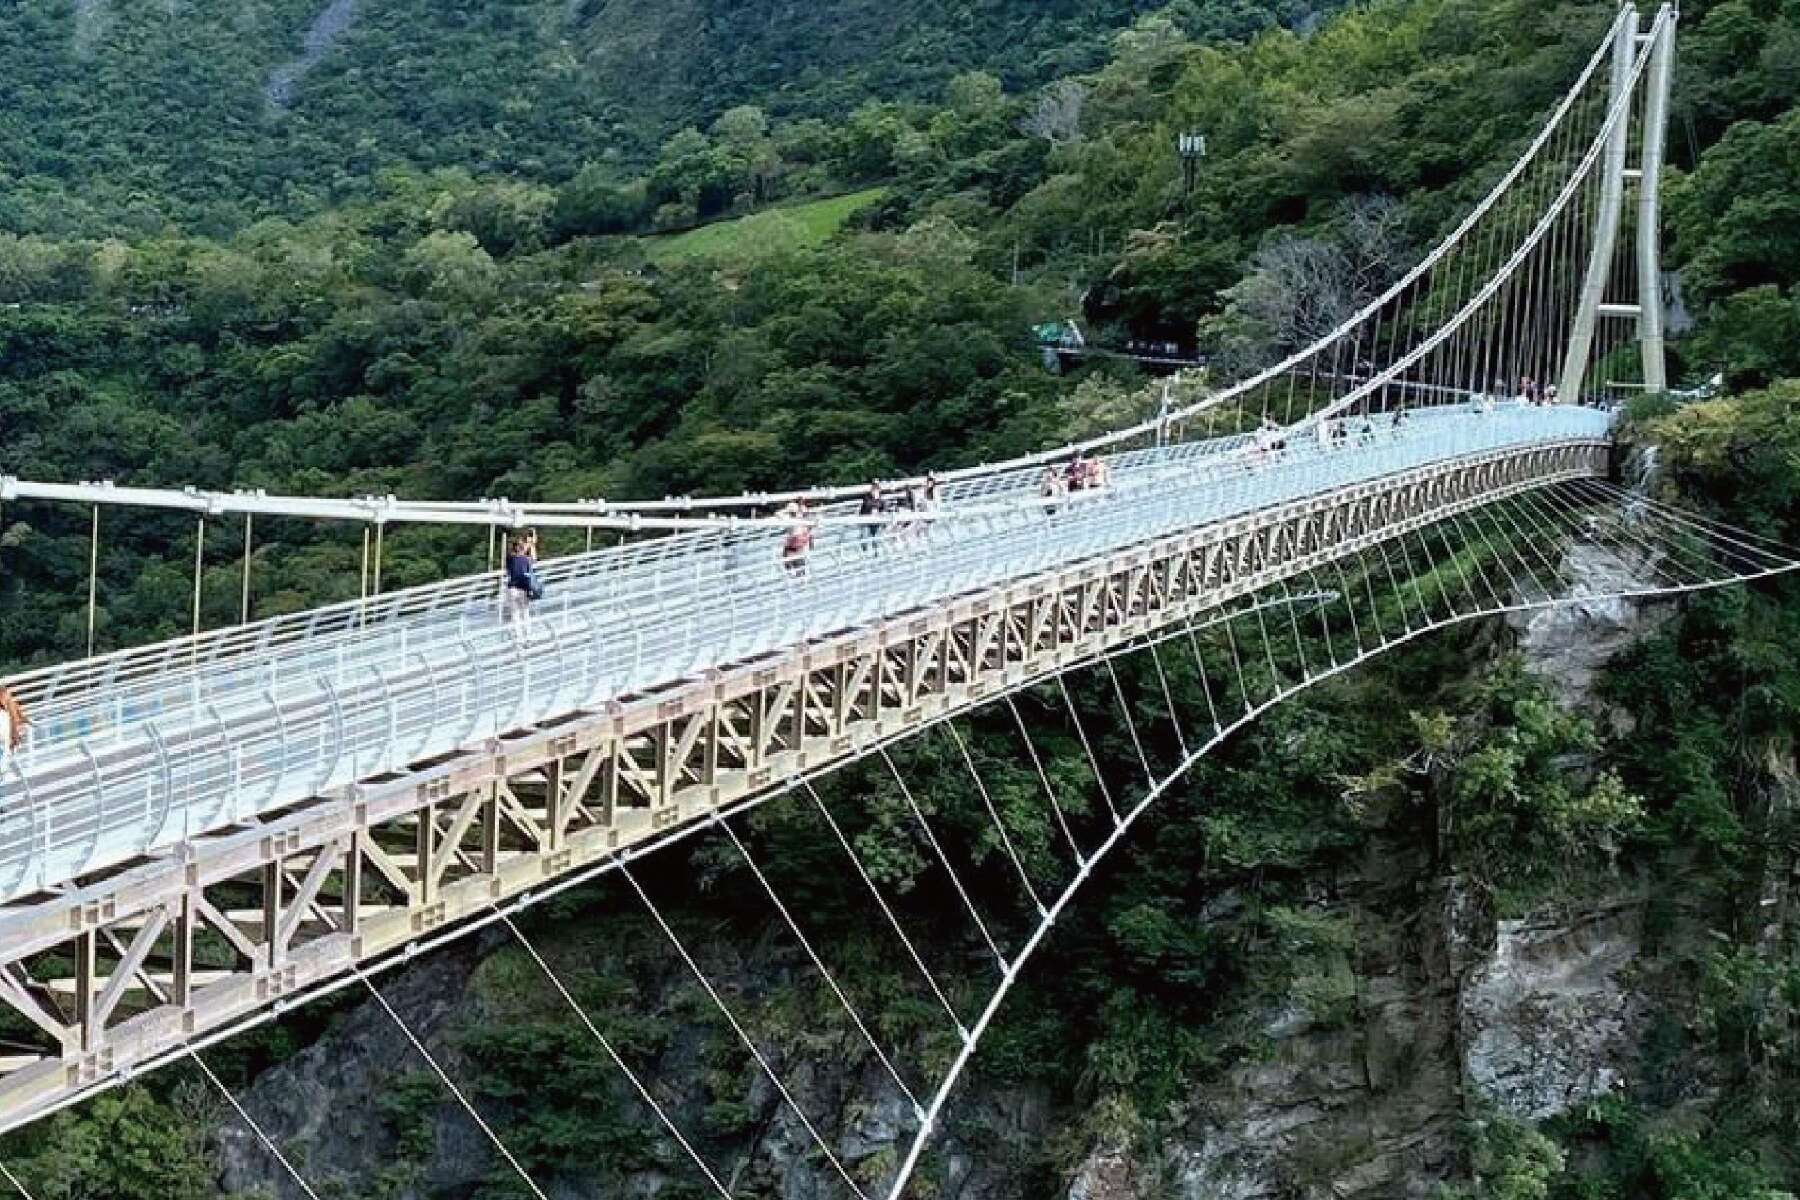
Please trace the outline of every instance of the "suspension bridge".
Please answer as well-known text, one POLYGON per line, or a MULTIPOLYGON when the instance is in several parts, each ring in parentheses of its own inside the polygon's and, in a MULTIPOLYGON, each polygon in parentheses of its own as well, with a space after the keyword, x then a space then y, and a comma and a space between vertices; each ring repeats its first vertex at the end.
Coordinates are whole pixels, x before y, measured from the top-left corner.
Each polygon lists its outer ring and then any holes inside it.
MULTIPOLYGON (((6 680, 33 718, 29 744, 0 765, 0 1130, 14 1129, 159 1066, 190 1059, 224 1092, 203 1053, 230 1036, 347 986, 365 990, 535 1196, 542 1187, 375 983, 386 968, 488 925, 516 938, 701 1185, 729 1197, 728 1178, 636 1056, 579 1003, 512 918, 519 909, 606 874, 625 880, 771 1085, 826 1182, 855 1197, 904 1195, 1001 1005, 1087 878, 1202 756, 1277 703, 1395 647, 1464 621, 1596 599, 1570 554, 1577 545, 1625 568, 1626 598, 1676 595, 1795 571, 1800 553, 1643 496, 1617 482, 1616 408, 1633 393, 1666 393, 1656 211, 1677 16, 1667 5, 1647 17, 1626 6, 1516 159, 1438 247, 1323 337, 1188 405, 1080 445, 946 474, 934 503, 914 511, 860 515, 851 488, 633 503, 528 504, 308 498, 0 479, 0 505, 82 510, 92 523, 87 657, 6 680), (730 843, 912 1119, 894 1158, 860 1158, 790 1086, 795 1065, 758 1038, 656 905, 645 859, 671 844, 709 835, 730 843), (942 1015, 940 1053, 888 1042, 755 855, 744 814, 769 802, 803 806, 924 1004, 942 1015), (190 636, 96 656, 94 584, 105 512, 154 509, 193 519, 195 585, 190 636), (521 525, 584 532, 588 550, 544 565, 548 594, 525 623, 502 621, 496 572, 390 593, 381 586, 386 533, 410 525, 465 528, 486 541, 521 525), (895 788, 915 823, 900 832, 941 876, 985 961, 973 976, 926 945, 846 829, 856 797, 826 800, 832 776, 854 767, 895 788), (253 543, 258 518, 344 524, 364 531, 356 600, 270 620, 251 619, 253 543), (990 831, 985 859, 943 837, 905 762, 907 746, 932 739, 951 747, 990 831), (241 622, 204 631, 199 593, 208 534, 242 525, 241 622), (981 764, 1024 763, 1039 782, 1048 841, 1004 817, 981 764), (1092 788, 1078 799, 1044 769, 1047 736, 1079 744, 1092 788), (1041 483, 1078 454, 1105 462, 1105 486, 1064 494, 1041 483), (783 558, 783 536, 798 521, 818 531, 804 560, 783 558), (789 501, 815 505, 804 515, 759 516, 789 501)), ((288 1195, 321 1186, 241 1107, 288 1195)))

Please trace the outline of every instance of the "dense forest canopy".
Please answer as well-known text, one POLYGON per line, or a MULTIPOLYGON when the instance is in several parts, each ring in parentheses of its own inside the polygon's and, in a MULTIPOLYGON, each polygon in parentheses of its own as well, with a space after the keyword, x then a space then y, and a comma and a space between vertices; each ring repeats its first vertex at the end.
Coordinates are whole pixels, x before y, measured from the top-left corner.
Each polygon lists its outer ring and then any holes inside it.
MULTIPOLYGON (((1612 7, 1589 0, 1374 0, 1330 17, 1303 3, 1105 2, 487 0, 461 4, 336 0, 21 0, 0 17, 0 472, 49 478, 457 498, 627 497, 851 479, 1013 453, 1145 414, 1143 381, 1124 367, 1059 378, 1043 371, 1024 333, 1102 291, 1117 333, 1219 342, 1264 329, 1272 247, 1366 254, 1365 217, 1381 213, 1385 256, 1414 258, 1456 220, 1514 156, 1594 45, 1612 7), (770 251, 716 228, 703 254, 662 256, 655 232, 877 185, 838 233, 770 251), (1193 196, 1182 195, 1175 136, 1204 130, 1211 148, 1193 196)), ((1447 811, 1462 819, 1429 865, 1519 910, 1581 886, 1678 886, 1717 949, 1669 951, 1667 968, 1696 1000, 1660 1034, 1743 1104, 1695 1103, 1672 1123, 1652 1088, 1537 1130, 1491 1123, 1470 1136, 1470 1194, 1486 1197, 1762 1196, 1800 1180, 1792 1149, 1800 1085, 1800 987, 1789 946, 1764 941, 1759 889, 1799 842, 1783 790, 1800 703, 1795 596, 1764 589, 1703 600, 1617 665, 1604 686, 1636 723, 1612 730, 1567 715, 1516 669, 1464 679, 1481 639, 1416 652, 1270 718, 1178 798, 1129 878, 1113 878, 1070 928, 993 1052, 996 1072, 1041 1083, 1146 1139, 1183 1087, 1261 1051, 1252 1015, 1290 993, 1341 1015, 1355 934, 1317 912, 1313 883, 1368 853, 1371 829, 1341 803, 1344 780, 1394 776, 1393 764, 1454 747, 1443 777, 1384 795, 1412 842, 1447 811), (1571 792, 1560 764, 1595 755, 1610 790, 1571 792)), ((1731 394, 1684 408, 1648 398, 1632 428, 1660 443, 1684 499, 1765 534, 1800 542, 1800 0, 1702 0, 1684 8, 1666 244, 1694 328, 1675 347, 1678 376, 1725 375, 1731 394)), ((26 1139, 19 1150, 44 1196, 213 1196, 203 1141, 164 1094, 133 1089, 26 1139)), ((0 661, 7 669, 80 649, 87 541, 83 518, 23 504, 0 513, 0 661)), ((180 633, 187 608, 185 523, 120 517, 101 561, 101 648, 180 633)), ((266 616, 355 592, 355 535, 293 526, 258 552, 255 605, 266 616)), ((510 1131, 550 1161, 619 1154, 618 1130, 561 1091, 510 1131)), ((411 531, 393 539, 389 583, 400 586, 483 565, 477 539, 411 531)), ((515 1065, 567 1045, 529 1024, 517 1044, 476 1044, 493 1096, 529 1089, 515 1065)), ((236 565, 209 562, 207 623, 235 619, 236 565)), ((1666 1057, 1645 1078, 1676 1095, 1681 1070, 1666 1057)), ((275 1035, 244 1052, 248 1064, 288 1051, 275 1035)), ((772 817, 757 834, 778 847, 789 833, 772 817)))
MULTIPOLYGON (((655 160, 668 136, 687 124, 705 129, 731 107, 754 101, 782 122, 837 117, 874 98, 888 102, 933 101, 956 72, 979 67, 1020 89, 1100 63, 1108 35, 1162 4, 1147 0, 1014 0, 974 5, 932 0, 849 0, 825 5, 779 0, 491 0, 478 4, 352 0, 19 0, 0 13, 0 231, 133 236, 169 227, 222 235, 266 215, 312 213, 365 194, 384 171, 455 167, 543 184, 563 184, 587 167, 620 182, 655 160)), ((1280 21, 1308 19, 1302 0, 1177 5, 1168 12, 1190 35, 1245 37, 1280 21)))

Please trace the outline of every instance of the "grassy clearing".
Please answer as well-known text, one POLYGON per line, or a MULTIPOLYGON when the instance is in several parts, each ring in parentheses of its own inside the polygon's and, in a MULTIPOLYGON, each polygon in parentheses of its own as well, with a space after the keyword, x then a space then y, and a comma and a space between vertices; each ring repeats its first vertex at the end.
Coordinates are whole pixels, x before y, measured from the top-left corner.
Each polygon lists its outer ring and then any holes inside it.
POLYGON ((746 259, 818 245, 836 233, 856 211, 882 198, 886 189, 878 187, 840 196, 765 211, 668 237, 647 239, 644 250, 649 261, 661 266, 698 259, 746 259))

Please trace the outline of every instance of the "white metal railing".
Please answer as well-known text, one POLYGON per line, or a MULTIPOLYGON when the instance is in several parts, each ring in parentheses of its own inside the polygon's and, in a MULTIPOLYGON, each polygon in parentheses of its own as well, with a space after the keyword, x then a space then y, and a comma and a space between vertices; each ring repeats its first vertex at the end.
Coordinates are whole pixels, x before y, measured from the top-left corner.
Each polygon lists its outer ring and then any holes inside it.
POLYGON ((1104 492, 1066 496, 1051 513, 1035 497, 1035 468, 982 478, 947 490, 939 520, 902 520, 874 530, 837 524, 826 528, 801 572, 780 561, 781 532, 762 527, 690 533, 546 564, 549 596, 535 607, 528 636, 500 621, 498 576, 483 575, 36 673, 17 681, 36 719, 32 743, 0 766, 0 899, 51 885, 433 754, 803 641, 1165 535, 1441 460, 1523 445, 1607 437, 1611 418, 1593 409, 1508 406, 1486 413, 1463 406, 1418 411, 1403 428, 1348 419, 1341 439, 1330 435, 1266 455, 1238 438, 1133 452, 1110 459, 1112 485, 1104 492))

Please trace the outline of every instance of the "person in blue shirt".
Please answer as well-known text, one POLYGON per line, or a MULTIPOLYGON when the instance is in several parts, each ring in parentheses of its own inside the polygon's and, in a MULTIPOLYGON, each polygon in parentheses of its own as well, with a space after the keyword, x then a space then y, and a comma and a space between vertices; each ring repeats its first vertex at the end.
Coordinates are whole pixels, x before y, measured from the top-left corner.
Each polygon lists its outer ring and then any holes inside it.
POLYGON ((543 586, 537 574, 538 541, 536 531, 528 530, 511 541, 506 559, 502 620, 511 627, 515 641, 524 642, 530 635, 530 611, 532 603, 543 596, 543 586))

